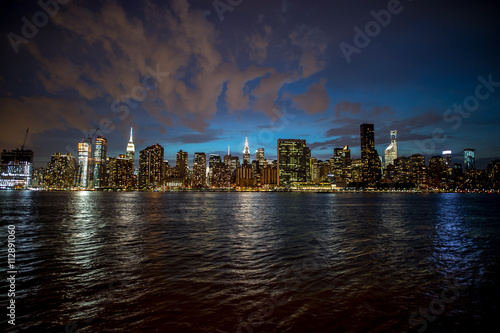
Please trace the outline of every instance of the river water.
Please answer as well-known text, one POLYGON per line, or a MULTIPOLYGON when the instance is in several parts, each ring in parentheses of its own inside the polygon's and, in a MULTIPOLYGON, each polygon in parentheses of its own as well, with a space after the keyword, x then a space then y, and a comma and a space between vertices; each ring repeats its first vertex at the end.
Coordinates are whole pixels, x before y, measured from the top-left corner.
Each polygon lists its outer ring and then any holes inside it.
POLYGON ((500 296, 500 196, 483 194, 333 193, 177 193, 132 192, 128 193, 0 191, 2 299, 2 325, 10 331, 47 332, 421 332, 487 332, 486 326, 496 323, 500 296), (16 326, 7 322, 7 225, 15 226, 16 263, 16 326))

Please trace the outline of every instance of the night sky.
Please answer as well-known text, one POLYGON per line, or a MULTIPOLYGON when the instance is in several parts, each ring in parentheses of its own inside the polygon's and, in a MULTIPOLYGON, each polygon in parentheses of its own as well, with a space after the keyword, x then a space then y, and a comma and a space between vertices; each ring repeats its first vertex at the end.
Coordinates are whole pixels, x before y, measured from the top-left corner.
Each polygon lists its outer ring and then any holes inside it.
POLYGON ((428 156, 439 155, 445 147, 454 152, 454 162, 463 163, 463 148, 476 148, 477 167, 485 168, 487 161, 500 157, 500 19, 494 1, 367 1, 271 0, 73 1, 61 0, 62 4, 47 0, 49 17, 36 1, 1 1, 0 8, 2 37, 0 71, 0 149, 21 148, 27 126, 30 130, 26 147, 35 151, 35 166, 45 166, 54 152, 76 151, 77 143, 97 129, 108 139, 108 157, 125 153, 130 127, 134 129, 137 159, 139 150, 159 142, 165 149, 165 158, 175 163, 175 153, 181 149, 188 152, 191 165, 194 152, 226 154, 229 144, 233 155, 241 156, 246 133, 253 160, 256 148, 265 148, 266 159, 275 159, 277 138, 306 139, 314 157, 328 160, 333 154, 333 148, 349 145, 355 158, 360 156, 359 124, 367 122, 374 124, 378 154, 382 155, 390 140, 389 130, 398 129, 399 154, 405 157, 418 152, 428 156))

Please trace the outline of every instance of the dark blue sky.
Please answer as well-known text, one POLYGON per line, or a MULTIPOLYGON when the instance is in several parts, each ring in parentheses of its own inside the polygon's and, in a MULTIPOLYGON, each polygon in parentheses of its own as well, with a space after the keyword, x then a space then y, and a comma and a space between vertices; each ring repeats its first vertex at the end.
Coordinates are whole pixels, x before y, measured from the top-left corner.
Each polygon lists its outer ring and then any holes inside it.
POLYGON ((454 152, 455 162, 460 162, 463 148, 475 148, 479 167, 484 168, 486 161, 500 157, 500 48, 499 21, 494 1, 364 1, 234 0, 206 1, 196 0, 154 1, 60 1, 47 1, 50 18, 36 1, 5 1, 0 4, 2 43, 2 60, 0 64, 0 149, 21 147, 26 128, 31 128, 26 147, 34 150, 37 167, 44 165, 55 151, 66 152, 98 127, 108 140, 108 156, 115 156, 125 152, 130 127, 134 127, 136 151, 158 142, 165 148, 165 159, 174 160, 179 149, 189 152, 191 161, 194 151, 225 154, 229 144, 233 154, 241 154, 247 132, 253 160, 257 148, 265 148, 267 158, 275 159, 277 138, 304 138, 318 159, 330 158, 335 147, 350 145, 354 156, 360 156, 359 124, 366 122, 375 123, 376 147, 381 155, 388 144, 390 129, 398 129, 399 155, 422 153, 428 156, 437 155, 446 147, 454 152), (466 108, 453 107, 466 103, 466 108))

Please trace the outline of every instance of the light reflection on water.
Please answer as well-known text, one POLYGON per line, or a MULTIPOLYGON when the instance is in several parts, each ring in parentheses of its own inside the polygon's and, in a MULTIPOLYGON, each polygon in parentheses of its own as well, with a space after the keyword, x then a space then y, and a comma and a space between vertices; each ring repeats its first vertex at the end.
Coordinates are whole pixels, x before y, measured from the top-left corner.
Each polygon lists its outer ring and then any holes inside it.
POLYGON ((76 325, 76 332, 119 331, 142 331, 235 332, 243 323, 256 332, 308 332, 414 331, 419 327, 408 324, 408 316, 437 299, 448 281, 458 281, 468 285, 466 291, 429 325, 433 332, 462 331, 479 331, 494 318, 494 309, 498 306, 500 233, 498 196, 449 194, 433 195, 397 194, 211 193, 176 193, 26 192, 0 192, 3 229, 8 224, 16 224, 19 282, 19 328, 40 332, 62 332, 68 324, 76 325), (249 326, 248 322, 260 304, 265 302, 280 294, 282 302, 262 318, 262 323, 249 326))

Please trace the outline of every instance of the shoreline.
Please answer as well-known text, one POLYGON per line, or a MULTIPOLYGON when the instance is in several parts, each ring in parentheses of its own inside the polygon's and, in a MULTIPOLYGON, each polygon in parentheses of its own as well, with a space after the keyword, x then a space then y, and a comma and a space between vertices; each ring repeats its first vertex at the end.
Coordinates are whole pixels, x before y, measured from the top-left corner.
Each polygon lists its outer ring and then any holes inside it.
POLYGON ((407 190, 390 190, 368 189, 283 189, 237 189, 233 188, 229 189, 153 189, 146 190, 140 189, 127 190, 123 189, 44 189, 31 188, 27 189, 0 189, 0 191, 23 191, 46 192, 144 192, 177 193, 183 192, 190 193, 246 193, 251 192, 260 193, 264 192, 281 193, 331 193, 335 194, 352 193, 402 193, 425 194, 435 193, 438 194, 449 193, 472 194, 500 194, 500 190, 419 190, 415 189, 407 190))

